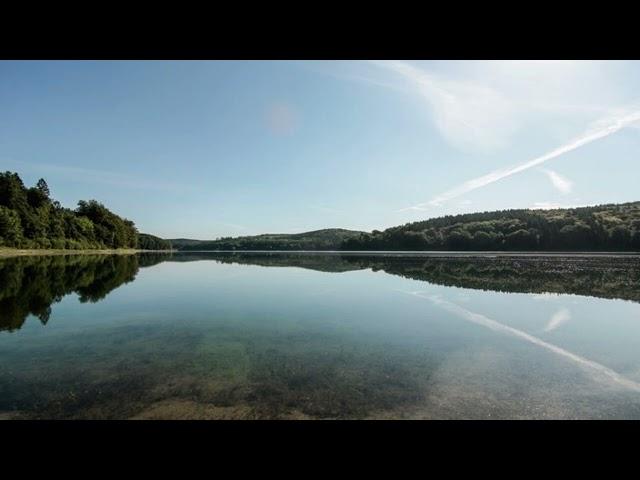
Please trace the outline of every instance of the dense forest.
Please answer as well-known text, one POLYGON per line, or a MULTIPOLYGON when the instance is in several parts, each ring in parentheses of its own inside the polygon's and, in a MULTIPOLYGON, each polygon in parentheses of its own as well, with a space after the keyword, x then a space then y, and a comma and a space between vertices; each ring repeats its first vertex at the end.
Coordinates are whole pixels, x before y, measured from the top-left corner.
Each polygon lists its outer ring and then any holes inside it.
POLYGON ((172 250, 172 245, 170 241, 149 234, 139 233, 138 236, 138 248, 142 250, 172 250))
POLYGON ((138 233, 134 223, 117 215, 95 200, 86 201, 80 200, 75 210, 62 207, 60 203, 51 198, 49 188, 45 180, 41 178, 34 187, 27 188, 17 173, 8 172, 0 173, 0 247, 10 247, 30 249, 115 249, 124 248, 137 249, 171 249, 170 242, 148 235, 138 233))
POLYGON ((640 251, 640 202, 627 203, 565 209, 535 210, 508 210, 447 216, 408 224, 370 233, 364 233, 355 238, 347 239, 342 246, 342 250, 395 250, 514 251, 640 251))
POLYGON ((520 209, 446 216, 389 228, 383 231, 363 232, 340 229, 328 229, 296 234, 270 234, 203 241, 186 239, 171 240, 175 248, 182 250, 211 250, 215 251, 272 250, 423 251, 640 251, 640 202, 565 209, 535 210, 520 209))
POLYGON ((327 229, 297 234, 267 234, 232 238, 228 237, 210 241, 201 241, 181 239, 171 240, 172 244, 181 250, 339 250, 345 241, 352 238, 358 237, 366 232, 353 231, 335 228, 337 229, 327 229))

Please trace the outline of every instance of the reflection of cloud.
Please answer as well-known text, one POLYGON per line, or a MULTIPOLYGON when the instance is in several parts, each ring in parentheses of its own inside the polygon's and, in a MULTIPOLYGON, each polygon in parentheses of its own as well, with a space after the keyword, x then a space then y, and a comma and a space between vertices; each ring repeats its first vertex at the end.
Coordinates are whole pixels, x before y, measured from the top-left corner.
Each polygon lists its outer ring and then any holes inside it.
POLYGON ((423 296, 418 292, 405 292, 420 298, 426 299, 455 315, 468 321, 485 327, 497 332, 508 334, 519 338, 528 342, 546 349, 558 355, 570 360, 588 372, 592 374, 594 379, 606 379, 619 385, 635 391, 640 392, 640 384, 623 376, 603 365, 575 354, 555 345, 540 339, 523 331, 517 329, 503 324, 478 313, 472 312, 458 305, 443 299, 438 295, 423 296))
POLYGON ((554 171, 549 169, 541 169, 547 176, 551 182, 554 187, 563 194, 567 194, 570 193, 573 187, 573 182, 554 171))
POLYGON ((570 311, 566 308, 562 308, 552 315, 552 316, 547 324, 544 329, 545 332, 549 332, 556 329, 566 322, 571 319, 570 311))
POLYGON ((267 126, 272 133, 276 135, 288 135, 294 132, 298 124, 298 117, 292 106, 286 103, 275 103, 269 107, 266 118, 267 126))

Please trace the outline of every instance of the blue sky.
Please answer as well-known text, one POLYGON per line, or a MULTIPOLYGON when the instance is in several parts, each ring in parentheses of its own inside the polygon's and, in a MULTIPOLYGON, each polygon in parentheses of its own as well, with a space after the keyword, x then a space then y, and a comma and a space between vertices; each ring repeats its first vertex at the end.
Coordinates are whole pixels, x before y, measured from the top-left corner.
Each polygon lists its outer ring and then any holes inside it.
POLYGON ((586 205, 637 200, 640 175, 640 62, 416 61, 354 62, 350 61, 70 62, 4 62, 0 62, 0 169, 18 171, 27 185, 44 176, 55 198, 73 209, 79 199, 95 198, 119 214, 135 221, 140 230, 165 237, 211 238, 273 232, 299 232, 329 227, 371 230, 447 214, 513 208, 586 205))

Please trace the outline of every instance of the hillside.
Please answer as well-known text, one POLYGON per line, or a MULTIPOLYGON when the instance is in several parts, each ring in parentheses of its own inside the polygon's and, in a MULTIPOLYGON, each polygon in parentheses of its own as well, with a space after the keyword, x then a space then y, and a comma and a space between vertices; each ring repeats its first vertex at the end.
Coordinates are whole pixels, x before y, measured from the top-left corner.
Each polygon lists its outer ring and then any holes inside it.
POLYGON ((640 251, 640 202, 565 209, 535 210, 508 210, 447 216, 407 224, 371 233, 365 233, 355 238, 347 239, 342 246, 343 250, 469 250, 492 251, 507 250, 532 251, 640 251))
POLYGON ((367 233, 365 232, 334 228, 295 234, 265 234, 253 236, 236 237, 234 238, 228 237, 210 241, 201 241, 197 243, 182 243, 172 239, 172 245, 181 250, 339 250, 346 240, 357 238, 367 233))

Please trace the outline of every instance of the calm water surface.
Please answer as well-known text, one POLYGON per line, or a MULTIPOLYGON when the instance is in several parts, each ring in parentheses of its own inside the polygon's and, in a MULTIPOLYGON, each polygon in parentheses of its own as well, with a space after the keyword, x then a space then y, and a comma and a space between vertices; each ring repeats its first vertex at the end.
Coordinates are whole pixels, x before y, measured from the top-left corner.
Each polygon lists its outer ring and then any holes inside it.
POLYGON ((516 418, 640 418, 640 257, 429 257, 420 255, 179 253, 175 254, 52 256, 0 259, 0 418, 90 418, 110 419, 221 418, 229 419, 280 418, 516 418))

